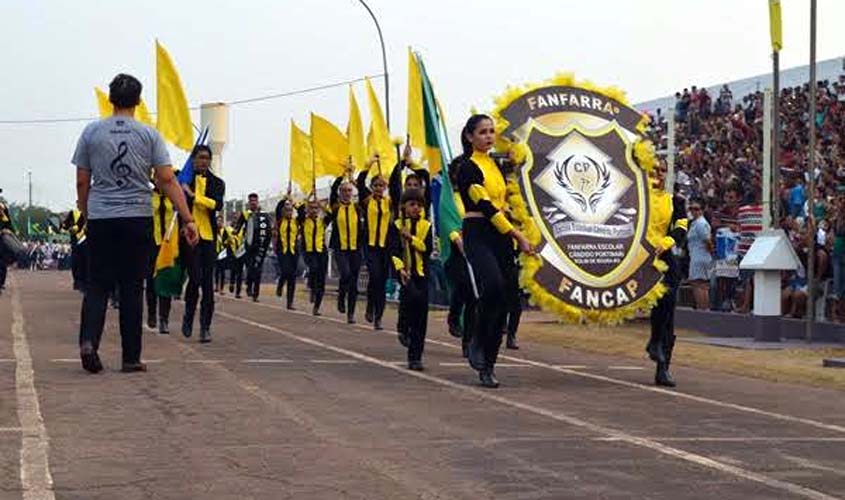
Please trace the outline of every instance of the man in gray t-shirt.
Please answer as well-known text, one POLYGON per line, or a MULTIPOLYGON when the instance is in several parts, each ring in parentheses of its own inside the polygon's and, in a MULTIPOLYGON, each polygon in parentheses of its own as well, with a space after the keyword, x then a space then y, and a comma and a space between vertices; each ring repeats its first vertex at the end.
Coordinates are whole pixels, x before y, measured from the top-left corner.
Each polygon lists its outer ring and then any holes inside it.
POLYGON ((89 194, 88 213, 90 220, 129 217, 148 217, 152 216, 150 174, 151 167, 171 166, 171 162, 165 143, 156 130, 129 117, 113 116, 89 124, 82 133, 72 160, 74 165, 91 173, 92 182, 89 194))
POLYGON ((89 124, 79 139, 72 161, 76 165, 77 191, 80 210, 87 220, 87 235, 89 280, 84 294, 79 333, 80 355, 84 369, 95 374, 104 368, 97 353, 104 326, 108 294, 116 287, 120 294, 120 329, 122 348, 122 372, 146 371, 146 365, 141 362, 142 303, 143 281, 149 272, 150 258, 148 253, 152 245, 151 171, 157 185, 172 201, 181 219, 187 244, 195 245, 198 238, 197 229, 181 188, 174 176, 166 146, 157 131, 134 120, 135 107, 139 104, 142 86, 138 80, 129 75, 118 74, 111 83, 109 99, 114 106, 114 116, 89 124))

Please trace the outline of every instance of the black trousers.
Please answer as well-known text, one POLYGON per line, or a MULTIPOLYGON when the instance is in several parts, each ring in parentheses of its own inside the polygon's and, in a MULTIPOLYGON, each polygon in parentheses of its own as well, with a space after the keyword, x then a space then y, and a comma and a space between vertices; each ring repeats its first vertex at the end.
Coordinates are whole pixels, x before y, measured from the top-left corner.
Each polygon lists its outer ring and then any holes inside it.
POLYGON ((227 268, 230 268, 230 263, 231 257, 227 257, 221 260, 217 260, 215 264, 215 291, 221 291, 224 289, 226 281, 225 276, 225 272, 227 268))
POLYGON ((408 284, 403 286, 400 292, 399 315, 398 323, 402 324, 409 341, 407 355, 408 362, 421 361, 424 349, 427 330, 428 310, 428 281, 427 277, 412 276, 408 284))
POLYGON ((157 310, 158 298, 155 289, 154 272, 155 274, 155 264, 160 247, 153 243, 150 249, 150 255, 148 273, 145 282, 145 295, 147 306, 147 312, 148 318, 157 318, 157 310))
POLYGON ((674 333, 674 317, 676 305, 677 293, 677 286, 670 283, 666 283, 668 287, 667 291, 651 311, 650 321, 651 325, 651 334, 648 347, 652 347, 658 355, 656 362, 670 364, 676 337, 674 333))
POLYGON ((150 249, 152 240, 152 217, 96 219, 88 221, 89 264, 88 269, 89 282, 82 303, 79 345, 90 343, 95 350, 99 348, 104 326, 109 293, 117 286, 120 291, 120 303, 119 318, 123 363, 136 363, 140 361, 142 346, 143 282, 148 270, 150 249))
POLYGON ((81 245, 77 244, 72 246, 71 251, 71 268, 73 280, 73 286, 75 290, 84 290, 87 282, 87 273, 88 247, 87 241, 81 245))
POLYGON ((319 309, 325 292, 325 282, 328 264, 328 253, 324 251, 322 252, 305 252, 305 261, 308 268, 308 284, 313 296, 313 304, 315 309, 319 309))
POLYGON ((386 284, 388 277, 388 270, 389 256, 387 250, 382 248, 367 246, 366 259, 368 273, 367 296, 367 301, 366 310, 373 315, 374 319, 381 320, 386 304, 386 284))
POLYGON ((276 253, 277 261, 279 264, 279 275, 277 287, 278 294, 281 295, 282 289, 286 286, 286 292, 287 306, 290 307, 293 305, 295 292, 298 263, 298 254, 282 253, 276 253))
POLYGON ((506 279, 506 297, 507 309, 506 332, 508 338, 515 339, 518 329, 522 312, 522 295, 519 283, 519 265, 515 262, 506 279))
POLYGON ((187 326, 192 326, 197 304, 202 290, 202 297, 200 305, 200 330, 210 330, 214 309, 214 300, 213 277, 217 255, 214 241, 201 240, 194 248, 186 247, 186 260, 188 272, 188 280, 185 293, 185 306, 184 321, 187 326))
POLYGON ((338 271, 340 275, 338 299, 338 304, 346 304, 346 310, 349 317, 353 317, 358 293, 358 281, 361 263, 361 256, 359 251, 355 250, 335 250, 334 255, 338 271))
POLYGON ((6 281, 7 277, 7 266, 6 262, 2 259, 0 259, 0 289, 4 288, 5 286, 6 281))
POLYGON ((243 256, 239 258, 232 257, 230 263, 230 276, 229 287, 230 293, 235 293, 239 296, 241 294, 243 278, 244 262, 244 258, 243 256))
POLYGON ((264 256, 262 252, 256 251, 254 252, 248 252, 245 257, 246 269, 246 291, 248 296, 255 298, 259 297, 264 260, 264 256))
POLYGON ((469 363, 477 370, 493 370, 496 362, 502 339, 507 311, 505 299, 509 277, 514 270, 513 249, 510 237, 502 234, 487 220, 482 218, 466 218, 463 224, 464 245, 471 275, 474 279, 478 291, 474 330, 469 345, 469 363))

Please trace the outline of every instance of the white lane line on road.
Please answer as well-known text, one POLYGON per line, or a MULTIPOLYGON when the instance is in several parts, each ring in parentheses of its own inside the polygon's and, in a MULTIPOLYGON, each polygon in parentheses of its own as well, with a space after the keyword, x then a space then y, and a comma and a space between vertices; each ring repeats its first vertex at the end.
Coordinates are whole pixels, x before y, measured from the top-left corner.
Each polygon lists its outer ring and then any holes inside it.
MULTIPOLYGON (((531 366, 526 364, 516 363, 497 363, 495 367, 516 368, 525 367, 530 368, 531 366)), ((440 362, 438 366, 447 367, 467 367, 469 366, 467 362, 440 362)))
POLYGON ((0 363, 15 363, 15 360, 10 358, 0 358, 0 363))
MULTIPOLYGON (((739 443, 743 444, 759 442, 762 443, 788 443, 792 442, 801 443, 832 443, 845 442, 845 437, 767 437, 763 436, 743 437, 699 437, 647 436, 646 438, 654 441, 663 442, 679 442, 702 443, 739 443)), ((604 441, 609 442, 620 441, 619 439, 611 437, 601 437, 592 439, 595 441, 604 441)))
POLYGON ((293 361, 286 359, 245 359, 241 362, 249 364, 285 364, 290 363, 293 361))
POLYGON ((314 359, 309 361, 314 364, 355 364, 358 362, 354 360, 338 359, 314 359))
POLYGON ((646 368, 639 366, 628 366, 623 365, 619 366, 608 366, 607 369, 609 370, 630 371, 636 371, 643 370, 646 368))
POLYGON ((521 402, 497 395, 490 391, 461 384, 425 373, 406 370, 387 361, 381 360, 362 353, 335 346, 229 313, 219 312, 221 316, 264 330, 277 333, 289 339, 320 348, 364 362, 402 373, 423 380, 459 391, 471 394, 479 398, 542 416, 612 438, 622 442, 648 449, 701 466, 803 497, 818 500, 833 500, 837 498, 819 491, 796 484, 780 480, 700 455, 665 445, 647 438, 634 436, 623 431, 595 424, 574 416, 521 402))
MULTIPOLYGON (((587 367, 568 368, 564 365, 555 365, 533 360, 526 358, 500 354, 499 359, 522 363, 578 377, 586 378, 676 398, 688 400, 719 407, 762 416, 791 423, 798 423, 809 426, 839 433, 845 433, 845 427, 806 418, 788 415, 739 404, 714 399, 706 397, 624 380, 593 373, 576 371, 587 367)), ((251 303, 254 305, 282 311, 288 313, 311 316, 309 313, 298 311, 288 311, 283 308, 261 303, 251 303)), ((454 349, 460 349, 460 346, 429 338, 425 342, 454 349)), ((318 319, 346 325, 345 321, 321 315, 318 319)), ((396 335, 396 331, 384 330, 383 333, 396 335)), ((360 325, 351 325, 371 331, 371 329, 360 325)))
POLYGON ((11 433, 22 432, 23 428, 21 427, 0 427, 0 433, 11 433))
POLYGON ((22 436, 20 454, 20 478, 23 495, 23 500, 54 500, 53 483, 49 463, 49 439, 40 408, 38 395, 34 380, 34 372, 31 354, 27 337, 17 280, 11 275, 11 290, 13 350, 16 361, 16 369, 15 374, 17 411, 19 423, 22 428, 22 436))
POLYGON ((553 365, 557 368, 572 370, 586 369, 589 367, 585 365, 553 365))

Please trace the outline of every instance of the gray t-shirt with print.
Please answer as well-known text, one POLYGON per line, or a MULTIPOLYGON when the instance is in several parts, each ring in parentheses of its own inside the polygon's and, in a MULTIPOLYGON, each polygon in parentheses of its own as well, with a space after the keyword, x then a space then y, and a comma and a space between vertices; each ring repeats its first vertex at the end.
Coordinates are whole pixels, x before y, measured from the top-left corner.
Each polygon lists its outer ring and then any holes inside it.
POLYGON ((102 219, 152 216, 150 175, 152 168, 170 165, 170 157, 164 141, 156 130, 131 118, 122 116, 113 116, 88 124, 78 142, 72 161, 75 166, 90 170, 92 181, 88 203, 88 219, 102 219))

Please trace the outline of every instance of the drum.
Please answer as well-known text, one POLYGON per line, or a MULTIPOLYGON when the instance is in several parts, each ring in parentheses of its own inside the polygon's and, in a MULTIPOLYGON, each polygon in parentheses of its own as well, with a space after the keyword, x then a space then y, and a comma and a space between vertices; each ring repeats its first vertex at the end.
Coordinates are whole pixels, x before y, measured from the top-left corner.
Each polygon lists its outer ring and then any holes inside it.
POLYGON ((14 234, 10 232, 5 231, 0 234, 0 257, 5 263, 10 264, 14 263, 26 253, 26 248, 14 234))

